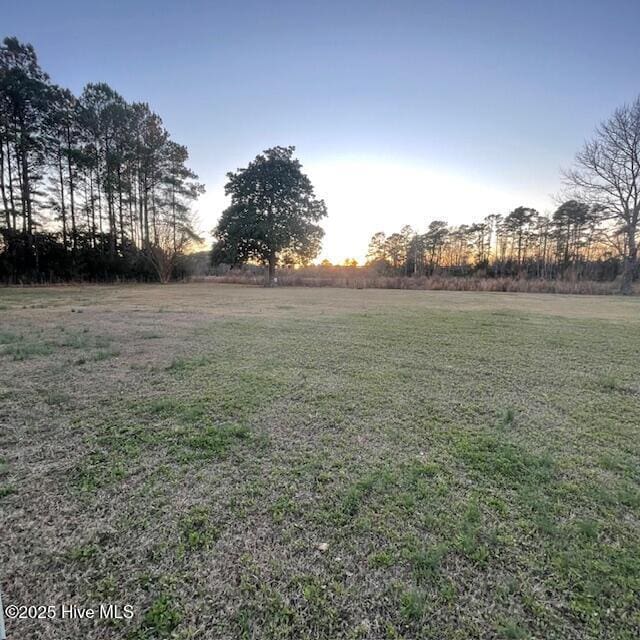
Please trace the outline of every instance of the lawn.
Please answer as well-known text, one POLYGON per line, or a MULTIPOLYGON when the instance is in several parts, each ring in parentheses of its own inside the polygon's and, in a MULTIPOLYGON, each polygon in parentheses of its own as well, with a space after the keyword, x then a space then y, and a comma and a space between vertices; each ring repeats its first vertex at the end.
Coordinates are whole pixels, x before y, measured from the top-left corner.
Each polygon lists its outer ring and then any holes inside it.
POLYGON ((637 638, 640 633, 640 298, 480 293, 248 287, 196 284, 188 285, 0 289, 0 574, 4 605, 133 605, 133 619, 7 620, 8 638, 152 640, 156 638, 293 639, 637 638))

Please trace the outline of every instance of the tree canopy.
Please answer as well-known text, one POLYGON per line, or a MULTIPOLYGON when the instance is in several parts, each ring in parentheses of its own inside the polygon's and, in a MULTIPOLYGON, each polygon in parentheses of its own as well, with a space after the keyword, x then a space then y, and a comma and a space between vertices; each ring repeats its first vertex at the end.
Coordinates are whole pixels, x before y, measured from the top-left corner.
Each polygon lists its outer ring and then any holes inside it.
POLYGON ((174 253, 183 252, 186 244, 196 238, 190 205, 204 189, 187 165, 188 153, 184 146, 172 141, 159 116, 145 103, 130 103, 106 83, 88 83, 79 96, 53 83, 40 66, 33 46, 6 37, 0 47, 0 280, 13 282, 63 279, 166 278, 157 270, 158 255, 164 255, 164 263, 176 264, 174 253))
POLYGON ((276 146, 261 153, 246 167, 227 174, 226 194, 231 196, 231 204, 223 213, 213 233, 216 239, 212 254, 214 264, 227 263, 232 265, 255 261, 268 266, 268 282, 272 283, 277 262, 306 264, 318 255, 324 230, 317 224, 327 213, 324 201, 316 197, 310 179, 303 173, 300 161, 293 157, 295 147, 276 146))

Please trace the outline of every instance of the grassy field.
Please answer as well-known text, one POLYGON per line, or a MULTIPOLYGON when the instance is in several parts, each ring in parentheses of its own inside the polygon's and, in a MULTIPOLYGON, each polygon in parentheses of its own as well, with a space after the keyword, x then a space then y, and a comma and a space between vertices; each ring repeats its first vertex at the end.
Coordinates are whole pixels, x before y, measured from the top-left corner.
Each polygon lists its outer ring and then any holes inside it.
POLYGON ((181 638, 314 639, 637 638, 640 632, 640 299, 513 294, 329 289, 277 289, 197 284, 164 286, 80 287, 0 290, 0 572, 4 605, 134 605, 133 620, 7 620, 8 638, 123 639, 181 638))

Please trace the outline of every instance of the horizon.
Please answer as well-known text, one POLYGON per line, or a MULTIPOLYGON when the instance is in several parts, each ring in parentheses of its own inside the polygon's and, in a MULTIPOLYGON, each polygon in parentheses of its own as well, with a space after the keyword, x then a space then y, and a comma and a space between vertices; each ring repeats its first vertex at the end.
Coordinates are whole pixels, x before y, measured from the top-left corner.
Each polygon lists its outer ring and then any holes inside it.
POLYGON ((319 197, 326 201, 329 216, 321 223, 326 232, 318 261, 364 260, 370 236, 379 230, 389 234, 405 223, 422 232, 431 220, 444 219, 453 225, 476 222, 491 213, 506 213, 522 204, 546 213, 555 210, 554 195, 561 189, 560 168, 570 165, 579 146, 616 107, 635 99, 633 33, 640 9, 634 2, 619 2, 616 14, 594 2, 585 3, 579 11, 549 3, 524 8, 497 1, 469 9, 461 3, 419 5, 405 2, 392 8, 361 3, 301 7, 291 3, 277 3, 279 11, 251 2, 242 9, 226 4, 193 3, 187 13, 168 3, 142 2, 128 9, 126 20, 107 4, 89 7, 73 1, 57 7, 30 1, 5 10, 5 33, 35 46, 41 65, 54 81, 79 93, 88 82, 106 81, 127 99, 146 101, 160 115, 176 140, 189 148, 191 166, 208 190, 195 205, 206 240, 227 201, 224 195, 225 173, 245 165, 268 146, 292 144, 319 197))

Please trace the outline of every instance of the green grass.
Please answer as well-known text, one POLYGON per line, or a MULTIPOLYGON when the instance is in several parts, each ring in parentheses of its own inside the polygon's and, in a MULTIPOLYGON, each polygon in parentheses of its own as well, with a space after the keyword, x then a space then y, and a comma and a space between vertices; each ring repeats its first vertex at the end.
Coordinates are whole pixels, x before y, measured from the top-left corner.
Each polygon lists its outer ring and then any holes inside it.
MULTIPOLYGON (((636 356, 640 351, 640 308, 636 301, 414 292, 271 290, 215 287, 195 290, 191 303, 224 310, 225 317, 197 313, 181 298, 179 331, 169 295, 190 296, 189 287, 152 291, 139 303, 154 317, 154 328, 117 336, 115 326, 93 326, 90 306, 64 341, 46 329, 7 327, 4 349, 14 344, 56 344, 55 348, 28 356, 45 374, 71 349, 104 349, 118 355, 103 366, 87 355, 82 367, 62 367, 39 394, 49 418, 31 435, 47 472, 40 477, 11 446, 3 475, 3 504, 17 507, 40 489, 72 506, 73 528, 55 510, 42 514, 42 527, 56 521, 68 574, 24 577, 41 600, 52 593, 97 594, 117 590, 119 600, 137 605, 137 616, 120 636, 141 639, 172 637, 301 639, 334 638, 634 638, 640 625, 640 393, 636 356), (48 451, 58 436, 68 458, 48 451), (103 346, 82 332, 86 322, 92 336, 110 336, 103 346), (81 391, 93 393, 89 408, 81 391)), ((56 564, 58 555, 31 534, 32 561, 56 564)), ((114 317, 125 290, 112 289, 114 317)), ((30 403, 16 393, 11 400, 28 412, 30 403)), ((100 636, 89 627, 73 638, 100 636)), ((21 362, 4 358, 17 376, 21 362)))
POLYGON ((182 542, 186 550, 209 550, 219 537, 219 531, 211 525, 211 516, 207 508, 203 507, 193 507, 181 518, 180 525, 182 542))
POLYGON ((57 327, 53 335, 45 335, 41 329, 32 330, 30 336, 24 330, 20 333, 1 331, 0 336, 0 355, 10 356, 15 361, 21 361, 44 357, 66 349, 83 350, 87 351, 87 356, 76 359, 75 364, 83 364, 87 362, 104 360, 119 355, 119 351, 111 347, 111 340, 104 336, 92 335, 88 326, 79 332, 68 331, 66 327, 62 325, 57 327))
POLYGON ((14 361, 21 361, 48 355, 52 353, 54 349, 52 345, 42 342, 34 342, 19 341, 8 344, 1 354, 11 356, 14 361))
POLYGON ((154 600, 144 616, 143 622, 140 628, 128 636, 130 640, 151 640, 157 638, 167 638, 171 637, 173 631, 182 619, 182 615, 169 596, 163 595, 154 600))
POLYGON ((5 498, 3 497, 9 496, 16 493, 16 488, 10 485, 0 485, 0 498, 5 498))

